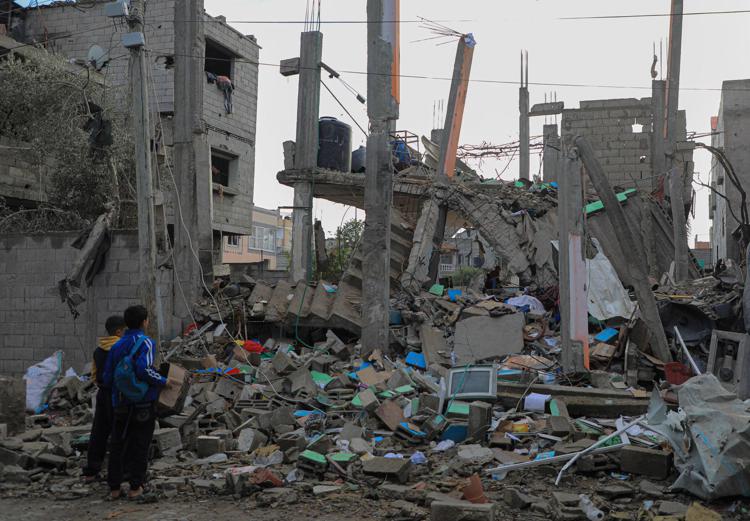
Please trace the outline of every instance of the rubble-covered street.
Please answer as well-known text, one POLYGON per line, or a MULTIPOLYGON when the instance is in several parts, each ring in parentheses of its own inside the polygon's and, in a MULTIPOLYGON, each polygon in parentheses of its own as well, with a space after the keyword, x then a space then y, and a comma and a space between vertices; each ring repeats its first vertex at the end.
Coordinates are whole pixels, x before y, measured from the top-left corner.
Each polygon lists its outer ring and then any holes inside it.
POLYGON ((269 521, 742 521, 750 519, 750 83, 743 75, 748 10, 736 0, 716 0, 706 12, 681 0, 612 2, 395 0, 254 2, 249 0, 0 0, 0 520, 269 521))

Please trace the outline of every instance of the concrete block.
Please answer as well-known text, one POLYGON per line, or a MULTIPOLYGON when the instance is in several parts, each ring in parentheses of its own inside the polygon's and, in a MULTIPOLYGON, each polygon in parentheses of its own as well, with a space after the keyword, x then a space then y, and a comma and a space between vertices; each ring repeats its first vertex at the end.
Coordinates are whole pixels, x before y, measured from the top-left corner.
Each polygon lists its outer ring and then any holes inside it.
POLYGON ((462 501, 433 501, 431 505, 431 521, 494 521, 499 518, 496 515, 496 506, 493 504, 478 504, 462 501))
POLYGON ((158 450, 162 455, 169 454, 173 454, 182 449, 182 442, 179 429, 175 428, 163 428, 154 430, 153 438, 158 450))
POLYGON ((196 450, 199 458, 204 458, 223 451, 224 446, 223 441, 219 436, 199 436, 196 440, 196 450))
POLYGON ((629 445, 623 448, 620 452, 620 467, 623 472, 649 476, 659 479, 666 479, 672 471, 672 453, 661 450, 651 449, 629 445))
POLYGON ((491 404, 479 401, 475 401, 470 404, 468 423, 468 438, 475 440, 484 440, 492 420, 492 406, 491 404))
POLYGON ((409 459, 388 458, 380 457, 374 457, 363 462, 363 470, 364 474, 385 478, 397 479, 402 484, 407 483, 411 464, 409 459))
POLYGON ((237 441, 237 450, 244 452, 251 452, 264 445, 268 441, 268 437, 258 430, 248 428, 240 431, 237 441))

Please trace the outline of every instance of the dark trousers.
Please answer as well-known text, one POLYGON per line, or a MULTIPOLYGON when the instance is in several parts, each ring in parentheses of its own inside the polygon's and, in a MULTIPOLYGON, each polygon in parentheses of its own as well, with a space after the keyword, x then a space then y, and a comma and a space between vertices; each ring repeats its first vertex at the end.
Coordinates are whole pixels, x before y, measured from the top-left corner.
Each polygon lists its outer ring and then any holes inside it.
POLYGON ((114 415, 113 428, 110 441, 110 454, 107 480, 111 490, 119 490, 124 476, 128 477, 131 491, 144 485, 147 470, 149 449, 155 427, 155 415, 153 403, 146 406, 133 406, 114 409, 114 415))
POLYGON ((83 476, 96 476, 101 470, 104 459, 107 449, 107 443, 112 430, 113 416, 113 412, 111 390, 106 388, 100 387, 97 392, 93 422, 89 440, 87 456, 87 463, 83 471, 83 476))

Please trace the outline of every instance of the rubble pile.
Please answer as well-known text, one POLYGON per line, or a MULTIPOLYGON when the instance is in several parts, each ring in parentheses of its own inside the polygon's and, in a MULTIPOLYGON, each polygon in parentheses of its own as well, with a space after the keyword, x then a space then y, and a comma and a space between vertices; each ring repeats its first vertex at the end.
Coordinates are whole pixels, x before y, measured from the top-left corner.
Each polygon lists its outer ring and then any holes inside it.
MULTIPOLYGON (((163 358, 186 384, 160 401, 160 418, 154 435, 150 485, 161 497, 194 496, 249 498, 260 507, 288 505, 330 496, 387 501, 395 516, 410 519, 503 519, 503 512, 528 511, 532 517, 562 519, 722 519, 721 515, 695 500, 715 501, 725 519, 742 519, 750 513, 747 502, 733 498, 747 494, 748 407, 729 391, 719 371, 670 383, 675 372, 639 346, 639 319, 621 318, 592 326, 590 372, 565 375, 560 365, 559 320, 554 309, 534 296, 507 290, 490 296, 471 290, 436 287, 415 297, 394 298, 393 350, 365 353, 349 331, 272 326, 264 321, 268 303, 248 301, 255 290, 251 281, 218 289, 196 308, 197 325, 161 347, 163 358), (705 403, 722 402, 722 421, 711 426, 705 403), (706 455, 705 447, 719 447, 715 460, 706 455), (689 431, 696 437, 692 446, 681 441, 689 431)), ((88 437, 93 384, 73 375, 58 379, 48 396, 46 409, 27 417, 26 432, 10 433, 0 441, 0 491, 6 495, 45 493, 62 498, 83 497, 97 490, 78 479, 88 437)), ((712 308, 734 300, 735 288, 726 290, 719 279, 701 279, 688 300, 688 288, 669 289, 662 300, 712 308)), ((684 350, 705 369, 711 365, 699 342, 684 350)))

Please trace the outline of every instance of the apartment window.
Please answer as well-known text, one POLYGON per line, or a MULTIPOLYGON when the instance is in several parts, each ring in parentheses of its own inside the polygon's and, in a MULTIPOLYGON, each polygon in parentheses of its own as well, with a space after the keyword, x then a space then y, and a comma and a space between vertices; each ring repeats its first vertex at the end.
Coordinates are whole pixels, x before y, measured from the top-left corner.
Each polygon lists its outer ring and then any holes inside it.
POLYGON ((276 251, 276 233, 273 228, 258 226, 254 226, 252 235, 249 242, 248 250, 260 250, 275 253, 276 251))
POLYGON ((212 182, 228 187, 232 178, 232 174, 236 170, 237 162, 237 157, 228 155, 212 149, 211 154, 211 160, 212 182))
POLYGON ((232 78, 232 72, 234 60, 237 56, 224 47, 209 39, 206 39, 205 56, 206 57, 204 70, 218 76, 224 76, 232 78))
POLYGON ((240 236, 236 235, 231 235, 227 237, 227 242, 228 246, 236 248, 239 248, 240 244, 240 236))

